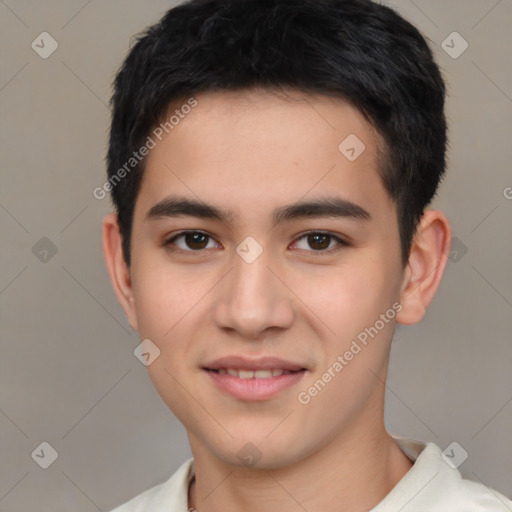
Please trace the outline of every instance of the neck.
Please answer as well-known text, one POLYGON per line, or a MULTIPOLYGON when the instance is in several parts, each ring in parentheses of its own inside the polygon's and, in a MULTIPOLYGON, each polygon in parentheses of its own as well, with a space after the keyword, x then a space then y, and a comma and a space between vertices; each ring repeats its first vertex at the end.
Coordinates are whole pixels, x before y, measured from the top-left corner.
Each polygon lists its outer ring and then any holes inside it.
MULTIPOLYGON (((294 507, 298 510, 337 512, 344 511, 357 512, 370 510, 383 500, 412 466, 411 461, 405 456, 391 436, 386 431, 382 423, 369 430, 368 426, 370 418, 363 417, 346 432, 313 454, 291 465, 274 469, 250 469, 226 464, 215 457, 192 437, 191 444, 194 456, 196 477, 189 490, 189 507, 200 512, 237 512, 241 510, 252 512, 264 510, 286 510, 294 507)), ((375 422, 375 410, 372 417, 375 422)))

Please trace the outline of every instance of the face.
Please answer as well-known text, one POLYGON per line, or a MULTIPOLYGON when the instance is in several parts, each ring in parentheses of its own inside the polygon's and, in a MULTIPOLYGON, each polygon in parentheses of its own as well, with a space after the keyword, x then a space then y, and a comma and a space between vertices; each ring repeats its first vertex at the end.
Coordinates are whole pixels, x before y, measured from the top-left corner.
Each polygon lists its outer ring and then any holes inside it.
POLYGON ((289 100, 268 92, 216 93, 196 95, 197 105, 149 152, 143 181, 134 210, 131 275, 132 307, 126 308, 132 327, 138 330, 141 340, 149 338, 161 353, 147 368, 158 393, 187 429, 194 451, 203 450, 225 462, 240 465, 240 454, 256 455, 258 466, 272 468, 295 462, 348 435, 366 433, 382 420, 382 380, 385 376, 403 278, 396 210, 378 175, 377 137, 358 111, 341 100, 291 93, 289 100))

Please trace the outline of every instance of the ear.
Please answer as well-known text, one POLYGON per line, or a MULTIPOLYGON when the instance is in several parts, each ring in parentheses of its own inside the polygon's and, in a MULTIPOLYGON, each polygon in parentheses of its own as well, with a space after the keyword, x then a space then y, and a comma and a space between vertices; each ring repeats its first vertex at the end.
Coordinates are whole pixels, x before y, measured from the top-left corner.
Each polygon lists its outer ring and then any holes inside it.
POLYGON ((423 215, 412 243, 409 259, 405 271, 401 291, 400 303, 402 304, 402 309, 397 315, 397 322, 406 325, 417 324, 423 317, 438 288, 448 259, 451 242, 451 228, 446 216, 439 210, 429 210, 423 215))
POLYGON ((105 262, 113 287, 119 302, 127 315, 129 323, 133 330, 137 330, 137 325, 135 305, 130 272, 130 269, 124 260, 122 248, 122 238, 119 227, 117 213, 112 213, 103 218, 102 244, 105 262))

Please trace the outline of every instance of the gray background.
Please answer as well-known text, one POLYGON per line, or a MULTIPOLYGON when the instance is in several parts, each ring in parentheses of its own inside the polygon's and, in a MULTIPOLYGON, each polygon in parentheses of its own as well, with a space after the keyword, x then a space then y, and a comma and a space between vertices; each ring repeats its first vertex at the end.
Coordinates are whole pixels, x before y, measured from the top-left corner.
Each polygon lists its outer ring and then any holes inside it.
MULTIPOLYGON (((4 0, 0 2, 0 49, 2 61, 0 84, 2 162, 0 197, 0 330, 0 510, 7 512, 106 511, 167 478, 190 455, 184 430, 155 392, 144 367, 133 354, 139 338, 132 332, 111 288, 101 252, 101 220, 110 210, 108 199, 96 200, 91 192, 104 181, 111 81, 128 48, 131 36, 155 21, 174 3, 169 1, 4 0), (42 469, 30 455, 44 441, 56 450, 59 458, 47 469, 42 469), (57 50, 44 60, 30 46, 44 30, 58 42, 57 50), (53 256, 49 245, 48 238, 58 251, 53 256)), ((455 440, 470 454, 460 468, 464 475, 512 496, 512 337, 511 220, 512 172, 512 79, 511 54, 512 0, 388 1, 430 39, 449 86, 447 111, 451 130, 448 175, 433 206, 444 210, 452 223, 455 249, 439 290, 422 324, 398 329, 393 347, 388 385, 386 419, 389 432, 435 442, 443 449, 455 440), (470 44, 459 58, 451 58, 441 44, 455 30, 470 44)), ((456 51, 461 43, 447 40, 456 51)))

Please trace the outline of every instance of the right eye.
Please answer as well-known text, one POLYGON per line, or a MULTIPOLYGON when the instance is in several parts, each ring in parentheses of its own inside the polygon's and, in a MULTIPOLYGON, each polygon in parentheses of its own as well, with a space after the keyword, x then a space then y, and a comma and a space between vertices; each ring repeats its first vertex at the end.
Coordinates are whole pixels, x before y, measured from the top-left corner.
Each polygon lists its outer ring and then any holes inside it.
POLYGON ((172 252, 187 253, 202 252, 204 249, 213 248, 208 246, 207 239, 214 240, 211 236, 199 231, 184 231, 175 235, 171 238, 165 241, 163 245, 172 252), (179 240, 183 240, 183 245, 179 246, 176 242, 179 240), (177 250, 174 246, 178 246, 177 250))

